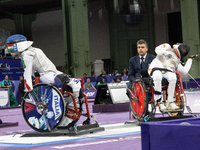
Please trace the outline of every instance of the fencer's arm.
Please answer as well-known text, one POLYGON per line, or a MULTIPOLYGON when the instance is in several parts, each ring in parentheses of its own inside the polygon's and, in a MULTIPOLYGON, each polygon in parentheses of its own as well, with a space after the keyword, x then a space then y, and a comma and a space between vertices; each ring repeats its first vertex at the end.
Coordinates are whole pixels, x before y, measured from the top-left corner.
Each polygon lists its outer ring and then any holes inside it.
POLYGON ((193 59, 188 59, 185 65, 186 66, 182 66, 181 64, 178 65, 177 70, 179 73, 183 74, 187 74, 189 71, 191 67, 193 59))
POLYGON ((163 55, 166 51, 166 50, 171 48, 171 46, 169 44, 165 43, 163 44, 162 44, 156 47, 155 50, 156 54, 159 55, 163 55))
POLYGON ((26 54, 23 58, 23 61, 25 65, 24 72, 24 76, 25 88, 25 92, 29 91, 33 89, 32 80, 32 74, 33 60, 33 56, 27 55, 26 54))
POLYGON ((199 56, 198 55, 197 53, 196 55, 192 55, 187 58, 189 59, 193 59, 199 56))

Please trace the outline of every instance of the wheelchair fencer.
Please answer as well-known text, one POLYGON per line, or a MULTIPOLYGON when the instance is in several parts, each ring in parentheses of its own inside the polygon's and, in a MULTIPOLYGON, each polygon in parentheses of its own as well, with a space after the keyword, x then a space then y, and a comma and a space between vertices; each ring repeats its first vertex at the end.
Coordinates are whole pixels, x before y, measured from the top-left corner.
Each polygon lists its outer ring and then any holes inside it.
POLYGON ((181 62, 184 57, 188 55, 190 48, 188 45, 180 43, 175 44, 172 49, 169 44, 165 43, 166 44, 162 44, 155 48, 155 51, 157 55, 155 59, 151 63, 146 73, 141 73, 142 78, 136 78, 132 85, 130 91, 129 89, 130 104, 133 115, 132 116, 137 119, 146 121, 150 118, 155 118, 156 106, 159 106, 160 111, 162 114, 166 113, 170 116, 183 116, 185 102, 184 101, 185 98, 182 84, 181 75, 179 74, 186 74, 190 69, 192 64, 192 60, 199 55, 189 56, 184 67, 181 62), (151 110, 148 109, 148 106, 150 106, 151 110))
POLYGON ((90 115, 88 107, 87 97, 81 94, 82 92, 78 93, 81 89, 80 81, 74 78, 70 78, 66 75, 56 69, 56 67, 53 63, 44 53, 41 49, 32 46, 33 42, 28 40, 24 35, 18 34, 14 34, 7 39, 7 46, 8 52, 14 57, 20 57, 21 59, 24 71, 24 84, 26 93, 23 98, 22 107, 23 116, 30 127, 37 131, 44 132, 50 132, 59 127, 63 127, 65 129, 71 129, 71 127, 76 131, 76 123, 79 119, 81 115, 87 117, 86 121, 82 124, 90 124, 90 115), (32 80, 32 76, 36 71, 40 75, 40 79, 43 83, 33 86, 32 80), (81 105, 83 104, 82 97, 85 97, 85 101, 86 105, 87 113, 82 113, 81 105), (58 77, 58 83, 54 85, 55 81, 56 77, 58 77), (67 86, 71 87, 73 90, 69 91, 67 86), (45 84, 50 83, 52 84, 45 84))
MULTIPOLYGON (((155 118, 156 108, 160 108, 160 103, 157 103, 154 99, 154 94, 157 94, 154 88, 153 80, 148 74, 146 69, 146 73, 143 72, 142 78, 137 78, 133 83, 130 90, 131 93, 129 97, 130 99, 130 106, 132 113, 132 117, 140 121, 148 121, 149 118, 155 118)), ((179 108, 180 109, 172 110, 168 110, 160 111, 163 115, 166 114, 170 116, 182 116, 184 111, 185 99, 181 77, 181 73, 176 72, 177 78, 176 86, 175 88, 174 95, 175 103, 179 108)), ((165 105, 167 104, 168 88, 168 82, 165 78, 162 81, 162 96, 161 103, 162 101, 165 105)))
POLYGON ((67 75, 63 74, 58 76, 57 80, 54 85, 52 84, 41 83, 34 85, 33 90, 27 92, 24 96, 22 104, 22 108, 23 116, 25 120, 30 127, 36 131, 41 132, 51 132, 55 129, 66 129, 70 131, 76 132, 77 128, 76 123, 80 118, 82 116, 88 118, 81 124, 86 125, 90 125, 90 115, 87 97, 80 89, 79 99, 77 103, 76 101, 71 88, 66 84, 67 75), (85 103, 86 107, 86 113, 83 113, 82 104, 85 103), (66 125, 66 120, 70 120, 66 125))

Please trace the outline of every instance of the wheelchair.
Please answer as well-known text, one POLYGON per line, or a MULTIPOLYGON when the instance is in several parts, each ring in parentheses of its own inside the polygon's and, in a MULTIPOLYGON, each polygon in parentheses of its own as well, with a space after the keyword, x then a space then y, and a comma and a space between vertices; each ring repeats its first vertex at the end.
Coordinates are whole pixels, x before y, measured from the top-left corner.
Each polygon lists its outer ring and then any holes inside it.
MULTIPOLYGON (((159 103, 157 103, 154 99, 154 94, 156 94, 156 92, 154 89, 153 80, 148 74, 147 70, 143 70, 143 74, 141 71, 141 74, 142 78, 136 78, 136 79, 131 86, 129 90, 130 95, 129 93, 130 104, 130 108, 132 113, 132 117, 137 120, 140 121, 147 121, 151 118, 153 119, 155 118, 156 108, 159 107, 159 103)), ((164 117, 164 113, 169 115, 169 117, 178 116, 183 116, 185 99, 185 96, 182 83, 181 74, 177 72, 175 72, 177 77, 176 87, 175 88, 174 94, 175 104, 180 108, 176 110, 168 110, 160 111, 164 117)), ((168 82, 166 79, 162 79, 162 95, 163 99, 161 100, 165 105, 167 102, 168 90, 168 82)))
POLYGON ((60 125, 63 118, 65 116, 72 119, 72 121, 67 127, 68 130, 71 130, 76 131, 77 129, 76 122, 81 118, 79 117, 83 116, 87 118, 82 124, 85 125, 89 125, 90 123, 90 115, 87 97, 85 93, 83 91, 84 98, 84 102, 86 106, 86 113, 83 113, 82 107, 83 101, 82 102, 79 98, 79 108, 78 106, 73 95, 70 91, 67 91, 62 88, 58 88, 56 85, 43 83, 39 83, 33 86, 33 90, 30 91, 25 94, 22 103, 22 110, 23 116, 26 122, 30 127, 36 131, 41 132, 51 132, 56 129, 59 129, 59 125, 60 125), (68 106, 65 101, 72 101, 73 103, 73 107, 68 107, 68 106))

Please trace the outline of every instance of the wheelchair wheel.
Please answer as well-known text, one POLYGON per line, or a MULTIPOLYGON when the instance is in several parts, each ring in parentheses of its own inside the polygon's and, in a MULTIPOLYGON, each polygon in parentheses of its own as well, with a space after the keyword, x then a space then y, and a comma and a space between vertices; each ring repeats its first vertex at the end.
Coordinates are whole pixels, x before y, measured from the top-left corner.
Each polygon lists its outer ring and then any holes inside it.
POLYGON ((146 97, 145 88, 144 84, 143 84, 139 82, 134 82, 132 85, 132 95, 130 99, 130 105, 133 115, 133 117, 139 120, 144 117, 146 110, 147 112, 146 107, 146 97))
POLYGON ((51 132, 54 128, 58 126, 62 119, 65 111, 63 97, 59 90, 57 88, 50 84, 41 83, 34 86, 32 91, 27 92, 24 97, 24 99, 22 103, 22 108, 23 116, 28 125, 33 129, 40 132, 51 132))

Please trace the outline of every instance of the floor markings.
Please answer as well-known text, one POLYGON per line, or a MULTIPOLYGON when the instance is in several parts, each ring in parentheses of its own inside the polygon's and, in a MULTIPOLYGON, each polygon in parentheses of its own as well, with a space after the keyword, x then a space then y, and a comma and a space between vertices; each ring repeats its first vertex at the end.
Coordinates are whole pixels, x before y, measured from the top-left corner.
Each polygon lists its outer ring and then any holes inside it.
MULTIPOLYGON (((101 126, 105 128, 105 131, 92 133, 92 134, 81 135, 73 136, 66 136, 46 137, 22 137, 23 134, 16 134, 10 135, 0 136, 0 147, 4 146, 5 147, 29 147, 40 146, 57 144, 74 142, 79 141, 97 139, 102 139, 116 137, 124 136, 135 135, 140 134, 140 126, 127 125, 123 124, 113 124, 111 125, 103 125, 101 126)), ((104 141, 103 139, 102 143, 106 142, 115 142, 115 140, 118 141, 123 139, 118 138, 120 139, 111 139, 104 141)), ((99 144, 101 143, 95 142, 86 142, 89 144, 99 144)), ((82 145, 77 143, 76 147, 77 146, 84 146, 84 144, 82 145)), ((60 148, 56 147, 52 147, 58 149, 62 149, 62 145, 60 148)), ((68 146, 70 147, 70 143, 68 146)), ((66 147, 66 145, 63 146, 66 147)))

